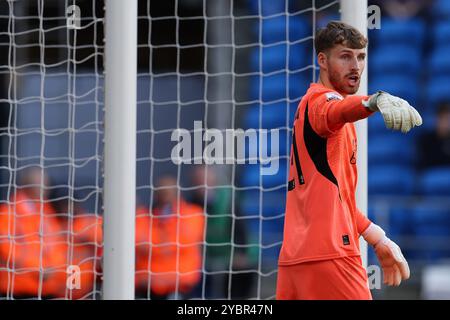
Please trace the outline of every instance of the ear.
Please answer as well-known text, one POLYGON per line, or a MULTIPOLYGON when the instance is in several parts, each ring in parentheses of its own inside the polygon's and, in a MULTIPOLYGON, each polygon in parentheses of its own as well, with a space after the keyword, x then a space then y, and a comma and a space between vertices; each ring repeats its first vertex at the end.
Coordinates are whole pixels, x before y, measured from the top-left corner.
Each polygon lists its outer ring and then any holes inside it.
POLYGON ((319 65, 321 69, 326 70, 327 70, 327 60, 328 58, 326 54, 322 52, 320 52, 317 57, 317 60, 319 65))

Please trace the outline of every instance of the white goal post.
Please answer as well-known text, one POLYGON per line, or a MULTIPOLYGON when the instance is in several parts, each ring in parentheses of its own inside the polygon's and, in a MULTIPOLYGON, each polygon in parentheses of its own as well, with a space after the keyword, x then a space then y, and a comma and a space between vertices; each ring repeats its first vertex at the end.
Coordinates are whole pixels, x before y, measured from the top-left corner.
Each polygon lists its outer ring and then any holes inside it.
POLYGON ((137 45, 137 0, 106 0, 105 5, 105 150, 104 168, 105 172, 104 183, 104 251, 103 299, 134 299, 135 247, 136 175, 136 119, 137 45))
MULTIPOLYGON (((364 214, 368 215, 368 160, 367 156, 368 140, 368 123, 367 119, 356 122, 356 126, 358 141, 357 159, 358 175, 358 183, 356 197, 356 205, 364 214)), ((368 6, 368 0, 341 0, 341 20, 357 28, 364 36, 368 36, 367 12, 368 6)), ((366 64, 365 70, 362 76, 358 94, 363 95, 368 95, 368 65, 366 64)), ((360 242, 360 247, 364 267, 367 267, 367 243, 361 239, 360 242)))

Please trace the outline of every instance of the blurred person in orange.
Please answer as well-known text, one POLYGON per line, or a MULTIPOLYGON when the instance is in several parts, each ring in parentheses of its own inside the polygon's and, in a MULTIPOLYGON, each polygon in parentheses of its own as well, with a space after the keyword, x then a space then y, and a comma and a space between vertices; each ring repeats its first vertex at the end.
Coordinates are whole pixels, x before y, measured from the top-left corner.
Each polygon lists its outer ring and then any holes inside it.
MULTIPOLYGON (((68 264, 77 268, 72 270, 78 270, 80 273, 78 284, 75 280, 71 286, 72 289, 67 298, 74 299, 95 298, 97 293, 95 289, 99 280, 99 276, 102 272, 101 263, 101 259, 103 251, 103 242, 102 217, 86 211, 78 202, 75 195, 69 196, 68 191, 60 188, 53 195, 53 204, 59 217, 62 228, 67 231, 68 236, 67 240, 69 244, 68 251, 68 264)), ((69 277, 72 272, 68 272, 69 277)))
POLYGON ((145 297, 150 287, 150 299, 169 299, 173 297, 187 299, 201 280, 202 262, 202 244, 204 240, 204 217, 203 208, 185 201, 179 193, 179 189, 177 185, 177 180, 170 176, 165 176, 160 179, 156 187, 155 196, 155 202, 150 214, 147 208, 141 207, 137 209, 136 228, 136 285, 137 297, 145 297))
POLYGON ((48 199, 48 192, 50 184, 48 177, 40 167, 31 167, 23 172, 19 180, 19 184, 11 195, 8 203, 2 205, 0 211, 0 294, 9 298, 56 298, 64 296, 66 288, 66 277, 67 235, 60 222, 54 208, 48 199))
POLYGON ((1 295, 10 298, 76 299, 83 298, 91 292, 94 279, 93 264, 95 253, 87 249, 87 242, 92 243, 92 227, 97 235, 96 240, 101 242, 101 222, 89 220, 82 216, 70 217, 69 203, 71 199, 67 198, 67 205, 61 205, 61 199, 56 203, 49 198, 50 180, 44 169, 37 167, 32 167, 22 172, 18 185, 7 204, 3 204, 0 209, 0 289, 1 295), (70 279, 69 266, 75 267, 71 270, 79 271, 78 281, 74 281, 73 285, 69 285, 70 279))

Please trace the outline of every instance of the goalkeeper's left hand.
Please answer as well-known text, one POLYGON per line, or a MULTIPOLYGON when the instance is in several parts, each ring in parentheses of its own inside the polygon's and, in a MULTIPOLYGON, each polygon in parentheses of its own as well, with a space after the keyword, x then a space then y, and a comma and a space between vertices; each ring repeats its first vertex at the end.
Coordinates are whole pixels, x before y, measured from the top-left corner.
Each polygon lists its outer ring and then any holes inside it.
POLYGON ((405 100, 382 91, 380 91, 373 95, 367 100, 363 101, 363 105, 373 111, 378 111, 382 114, 385 124, 388 129, 398 130, 406 133, 416 126, 422 125, 422 119, 418 111, 405 100))
POLYGON ((384 276, 384 283, 391 286, 399 286, 402 280, 407 280, 410 276, 410 272, 408 264, 401 251, 398 245, 385 236, 385 232, 377 225, 372 223, 362 234, 365 240, 374 247, 375 252, 383 270, 384 276))

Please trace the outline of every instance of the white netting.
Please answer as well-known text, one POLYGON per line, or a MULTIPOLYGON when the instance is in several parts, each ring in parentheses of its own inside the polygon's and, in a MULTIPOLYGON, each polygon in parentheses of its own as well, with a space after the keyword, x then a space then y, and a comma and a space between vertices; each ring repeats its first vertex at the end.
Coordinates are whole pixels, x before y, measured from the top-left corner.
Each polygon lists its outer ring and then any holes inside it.
MULTIPOLYGON (((338 1, 246 0, 181 0, 161 1, 139 0, 138 37, 138 87, 136 265, 136 294, 138 298, 274 298, 278 253, 281 246, 291 129, 295 110, 301 97, 315 78, 313 35, 317 27, 338 13, 338 1), (205 166, 202 151, 210 145, 202 140, 203 133, 225 142, 227 129, 257 130, 276 129, 279 135, 279 151, 272 160, 280 165, 276 175, 261 175, 261 163, 250 164, 252 145, 246 143, 246 164, 237 164, 235 154, 223 146, 224 163, 205 166), (176 165, 171 154, 177 142, 170 138, 177 129, 190 133, 193 163, 176 165)), ((2 154, 1 171, 2 198, 0 216, 0 298, 98 298, 101 294, 103 115, 103 0, 34 1, 4 1, 0 4, 1 86, 0 99, 3 121, 0 126, 2 154), (68 289, 67 278, 77 285, 71 266, 80 266, 81 289, 68 289), (43 179, 42 172, 51 179, 47 182, 43 179)))
POLYGON ((23 298, 94 298, 100 291, 97 275, 100 270, 101 238, 101 212, 103 88, 102 62, 103 40, 103 22, 95 1, 79 3, 67 1, 1 1, 1 36, 2 54, 1 69, 2 89, 1 104, 3 121, 1 127, 2 161, 1 165, 2 193, 0 220, 0 297, 12 299, 23 298), (66 15, 66 8, 77 4, 84 14, 77 29, 77 16, 76 7, 66 15), (68 28, 68 16, 74 18, 72 27, 68 28))
MULTIPOLYGON (((155 207, 182 216, 186 212, 178 205, 170 209, 170 195, 198 205, 205 214, 206 228, 196 236, 192 230, 192 245, 200 240, 202 252, 192 252, 189 258, 181 254, 172 256, 174 269, 159 267, 173 277, 172 289, 174 297, 209 299, 218 298, 247 298, 266 299, 275 297, 278 252, 281 247, 291 130, 294 114, 300 99, 316 76, 314 65, 313 36, 316 29, 332 18, 338 18, 339 1, 292 1, 286 0, 204 1, 170 1, 161 6, 154 2, 146 4, 147 16, 141 16, 139 26, 140 59, 151 63, 140 68, 138 95, 138 140, 138 201, 144 213, 154 210, 153 223, 161 218, 155 207), (261 175, 261 162, 249 164, 250 160, 259 160, 251 152, 252 148, 268 150, 260 142, 255 147, 246 142, 246 164, 236 164, 235 156, 226 145, 227 129, 255 130, 276 129, 279 135, 279 154, 269 151, 279 163, 279 172, 274 175, 261 175), (182 138, 171 140, 174 129, 181 129, 183 136, 189 140, 190 153, 181 155, 188 163, 174 165, 171 150, 182 138), (196 149, 216 157, 219 162, 205 167, 206 159, 196 149), (217 142, 220 147, 210 153, 208 147, 217 142), (143 37, 142 32, 150 26, 150 32, 143 37), (165 179, 160 187, 161 178, 169 176, 173 179, 165 179), (181 268, 188 260, 191 267, 181 268), (198 282, 187 275, 194 277, 198 271, 198 282)), ((158 276, 154 269, 151 277, 142 276, 138 297, 151 298, 154 293, 165 292, 156 284, 158 276)), ((155 245, 147 260, 165 260, 155 245)), ((137 273, 150 275, 146 266, 137 273)), ((160 233, 160 227, 155 224, 151 232, 160 233)), ((269 143, 277 137, 269 133, 269 143)), ((181 238, 180 230, 172 230, 181 238)), ((174 244, 181 240, 174 236, 174 244)))

